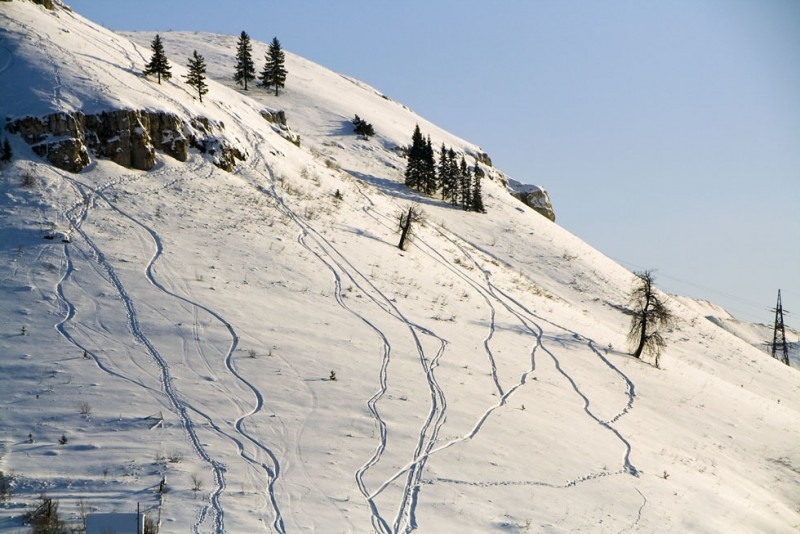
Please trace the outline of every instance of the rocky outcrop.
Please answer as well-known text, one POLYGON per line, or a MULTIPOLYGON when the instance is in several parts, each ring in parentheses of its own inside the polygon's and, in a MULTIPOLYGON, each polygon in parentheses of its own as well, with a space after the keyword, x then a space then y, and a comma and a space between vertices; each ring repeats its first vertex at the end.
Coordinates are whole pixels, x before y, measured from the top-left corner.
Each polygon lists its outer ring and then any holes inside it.
POLYGON ((190 136, 191 147, 198 149, 201 152, 210 156, 214 164, 221 169, 231 172, 235 167, 236 160, 244 160, 247 156, 241 150, 229 144, 215 135, 216 131, 224 130, 224 123, 220 122, 211 121, 205 117, 197 117, 190 122, 191 128, 196 134, 190 136))
POLYGON ((260 111, 260 115, 266 120, 271 123, 276 124, 282 127, 287 127, 287 122, 285 112, 282 110, 274 110, 265 108, 260 111))
POLYGON ((197 118, 188 123, 173 113, 138 110, 114 110, 91 115, 80 113, 57 113, 42 117, 28 117, 8 122, 6 128, 9 133, 18 134, 41 156, 57 167, 72 172, 78 172, 90 163, 90 152, 96 157, 109 159, 124 167, 147 170, 154 166, 156 149, 180 161, 187 161, 189 148, 193 147, 212 156, 212 161, 220 167, 229 171, 234 168, 236 159, 242 160, 247 156, 240 150, 214 135, 225 128, 222 123, 214 123, 204 118, 197 118))
POLYGON ((9 133, 19 134, 28 144, 32 145, 35 153, 46 159, 59 168, 73 172, 77 172, 89 164, 89 154, 82 140, 83 134, 82 116, 75 116, 70 114, 60 113, 41 118, 28 117, 8 123, 6 128, 9 133))
POLYGON ((119 110, 85 116, 85 139, 87 145, 97 157, 107 158, 124 167, 146 170, 151 168, 155 163, 155 150, 159 150, 180 161, 187 161, 189 141, 183 133, 183 122, 175 115, 162 112, 150 112, 126 110, 119 110))
POLYGON ((299 147, 301 143, 300 135, 290 130, 287 124, 286 116, 284 110, 273 110, 264 108, 260 111, 260 115, 268 122, 274 125, 273 130, 285 139, 299 147))
POLYGON ((545 190, 538 186, 528 184, 524 184, 512 179, 507 179, 507 186, 511 195, 550 220, 554 222, 556 218, 549 196, 545 190))
POLYGON ((47 9, 52 10, 56 9, 55 8, 53 1, 54 0, 33 0, 33 3, 40 5, 41 5, 47 9))
POLYGON ((474 155, 474 156, 477 161, 486 165, 490 167, 492 167, 492 161, 488 153, 484 152, 479 152, 474 155))

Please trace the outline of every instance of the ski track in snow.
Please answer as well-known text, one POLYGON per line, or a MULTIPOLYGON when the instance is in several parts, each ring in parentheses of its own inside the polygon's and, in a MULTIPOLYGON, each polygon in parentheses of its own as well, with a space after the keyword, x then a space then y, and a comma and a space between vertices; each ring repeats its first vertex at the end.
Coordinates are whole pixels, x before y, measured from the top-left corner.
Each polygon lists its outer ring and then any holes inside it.
MULTIPOLYGON (((483 273, 487 283, 487 287, 496 298, 514 315, 520 320, 523 326, 537 337, 537 346, 551 358, 557 370, 570 384, 573 390, 584 402, 583 410, 589 417, 615 435, 625 448, 623 463, 625 472, 638 477, 638 470, 631 462, 630 458, 632 450, 631 443, 617 430, 610 423, 617 420, 631 409, 635 397, 634 386, 631 380, 598 351, 591 340, 587 340, 588 346, 606 365, 623 378, 626 383, 626 390, 627 404, 623 412, 614 417, 611 422, 601 420, 590 408, 591 401, 582 391, 576 381, 563 367, 557 356, 542 343, 544 331, 537 321, 545 321, 518 301, 492 284, 489 272, 481 268, 477 260, 455 241, 451 240, 483 273)), ((546 321, 556 327, 571 334, 577 339, 586 339, 578 333, 559 325, 546 321)), ((533 362, 531 371, 535 370, 535 362, 533 362)), ((467 243, 463 239, 459 238, 462 242, 467 243)))
MULTIPOLYGON (((150 387, 127 376, 109 367, 87 346, 78 341, 67 328, 76 314, 76 308, 67 297, 64 291, 64 286, 74 271, 74 264, 72 258, 71 248, 68 244, 62 247, 63 254, 62 263, 62 274, 53 289, 63 313, 62 319, 54 326, 60 335, 94 361, 95 365, 107 374, 151 391, 155 391, 150 387)), ((79 215, 65 215, 68 219, 73 221, 74 227, 79 227, 86 218, 88 212, 86 198, 83 194, 83 188, 73 185, 81 195, 81 199, 74 207, 67 209, 66 214, 79 209, 79 215)))
MULTIPOLYGON (((436 337, 433 333, 407 320, 388 297, 372 284, 369 279, 349 262, 343 254, 290 208, 275 188, 276 181, 272 170, 261 155, 262 142, 249 138, 254 154, 249 164, 250 168, 268 180, 269 186, 256 185, 257 190, 272 197, 275 201, 277 208, 299 228, 298 243, 311 253, 333 273, 335 289, 334 294, 338 305, 361 320, 377 333, 383 343, 383 355, 378 390, 366 403, 380 431, 379 442, 373 455, 355 474, 356 482, 370 509, 372 523, 375 530, 382 532, 396 532, 398 528, 391 529, 374 502, 377 493, 370 494, 362 479, 367 470, 377 464, 386 446, 386 426, 377 409, 377 404, 387 389, 388 366, 390 362, 391 346, 386 335, 370 321, 345 305, 341 292, 341 282, 343 275, 381 310, 406 325, 415 341, 426 375, 432 399, 432 406, 428 417, 419 434, 417 452, 421 449, 432 421, 436 421, 432 435, 428 437, 428 449, 433 446, 439 429, 444 421, 444 410, 443 393, 436 383, 432 371, 436 361, 443 353, 446 342, 439 338, 441 348, 434 360, 428 365, 417 331, 436 337)), ((409 478, 402 492, 403 497, 397 517, 401 516, 414 486, 418 487, 422 469, 418 473, 409 478)), ((409 514, 413 522, 413 507, 409 514)), ((415 503, 415 496, 410 501, 415 503)))
MULTIPOLYGON (((232 341, 224 358, 226 369, 255 396, 255 404, 250 411, 239 416, 233 425, 237 433, 266 455, 270 459, 271 466, 245 453, 243 441, 226 432, 217 425, 209 415, 201 411, 197 407, 187 404, 187 407, 200 415, 219 433, 235 443, 240 456, 249 463, 265 472, 266 478, 266 495, 275 515, 273 526, 279 532, 286 531, 275 495, 274 485, 280 474, 280 464, 274 452, 246 431, 244 425, 247 419, 260 412, 264 406, 264 398, 259 389, 236 369, 233 354, 239 342, 239 338, 231 323, 215 311, 195 301, 191 300, 168 289, 158 281, 153 273, 153 267, 163 252, 163 244, 157 233, 147 226, 112 204, 104 196, 103 198, 113 209, 143 229, 149 234, 156 246, 156 250, 146 269, 147 279, 157 288, 168 295, 208 314, 225 327, 232 341)), ((224 487, 219 487, 212 496, 212 505, 217 500, 224 487)))
MULTIPOLYGON (((391 532, 399 531, 399 524, 404 516, 413 526, 416 497, 428 451, 433 447, 445 418, 446 403, 443 392, 436 381, 433 371, 444 353, 446 342, 427 329, 411 322, 401 313, 388 296, 383 293, 362 273, 356 268, 334 247, 322 236, 298 217, 282 200, 273 187, 272 193, 288 216, 305 231, 304 237, 310 237, 321 252, 311 249, 303 238, 302 244, 335 273, 334 265, 372 302, 395 319, 406 325, 414 341, 426 377, 431 397, 431 407, 427 417, 419 432, 416 449, 413 453, 414 460, 402 492, 402 497, 391 532), (429 362, 420 338, 420 334, 432 336, 439 341, 440 347, 435 357, 429 362)), ((387 529, 388 525, 375 506, 374 500, 379 492, 374 492, 365 496, 371 510, 373 524, 377 524, 379 530, 387 529)), ((361 480, 367 469, 377 463, 386 445, 384 427, 376 453, 355 475, 361 480)), ((381 371, 381 387, 377 395, 372 397, 368 403, 375 406, 386 389, 384 370, 381 371)), ((381 366, 388 368, 389 352, 385 349, 385 356, 381 366)), ((385 425, 377 412, 373 412, 379 428, 385 425)), ((386 339, 386 335, 375 327, 382 339, 386 339)), ((361 484, 362 492, 366 492, 366 488, 361 484)))
POLYGON ((603 354, 595 345, 594 340, 589 340, 588 345, 591 349, 602 361, 625 381, 626 385, 626 394, 628 398, 627 404, 623 410, 606 422, 611 424, 617 421, 632 409, 635 398, 635 388, 633 383, 627 375, 626 375, 607 358, 603 354))
MULTIPOLYGON (((415 509, 425 463, 438 438, 439 431, 446 419, 446 402, 444 394, 435 377, 434 370, 445 351, 447 342, 428 329, 407 319, 388 296, 381 291, 336 248, 323 236, 293 211, 274 187, 276 182, 270 167, 258 156, 251 166, 256 171, 263 172, 258 167, 260 163, 268 172, 269 187, 257 186, 258 190, 274 198, 278 209, 298 226, 302 233, 297 241, 333 272, 335 283, 338 277, 340 287, 342 274, 348 278, 368 299, 391 317, 405 325, 414 341, 429 390, 430 398, 430 408, 426 419, 419 431, 417 444, 412 456, 413 460, 404 471, 408 472, 397 513, 391 528, 377 509, 373 499, 400 475, 396 474, 370 494, 362 482, 364 473, 380 460, 380 455, 386 447, 385 432, 382 432, 375 454, 356 472, 357 483, 370 508, 373 525, 380 531, 398 532, 403 521, 407 522, 409 531, 416 528, 415 509), (439 345, 436 355, 429 360, 419 335, 431 336, 439 345), (308 244, 307 238, 311 240, 318 250, 308 244)), ((384 370, 379 377, 380 383, 379 392, 367 402, 379 428, 384 424, 377 410, 373 410, 385 391, 384 370)), ((383 366, 388 368, 390 352, 385 345, 383 366)), ((387 336, 373 325, 377 334, 388 342, 387 336)), ((340 288, 337 297, 341 299, 340 288)))
MULTIPOLYGON (((211 467, 214 475, 216 486, 210 497, 210 505, 213 509, 215 532, 224 532, 224 512, 219 502, 219 496, 225 487, 224 473, 226 467, 211 458, 200 441, 188 411, 189 405, 181 400, 172 382, 172 378, 166 361, 139 326, 138 315, 133 301, 127 293, 113 266, 109 262, 100 248, 80 226, 87 216, 85 210, 79 220, 69 213, 64 214, 71 223, 73 230, 78 233, 84 242, 93 252, 95 261, 106 271, 107 278, 115 289, 126 311, 128 326, 131 333, 138 342, 145 347, 159 368, 163 390, 177 414, 193 448, 199 457, 211 467)), ((112 208, 125 215, 105 197, 99 189, 94 189, 71 178, 64 176, 66 180, 78 186, 84 193, 84 204, 88 205, 91 199, 85 192, 87 190, 103 199, 112 208)), ((153 279, 150 271, 153 263, 160 253, 160 242, 158 242, 158 250, 148 263, 147 274, 151 282, 158 287, 153 279)), ((197 533, 207 513, 207 507, 204 507, 192 530, 197 533)), ((129 217, 133 222, 137 221, 129 217)))
POLYGON ((334 278, 334 296, 338 305, 368 326, 381 339, 382 347, 382 353, 381 366, 379 374, 379 389, 367 402, 368 408, 379 430, 379 440, 374 453, 355 473, 355 480, 359 490, 369 506, 373 528, 379 532, 386 533, 391 532, 389 525, 381 515, 375 502, 370 496, 363 479, 364 475, 370 468, 378 463, 387 445, 387 427, 378 410, 377 404, 383 397, 387 390, 388 368, 391 356, 391 345, 385 334, 376 326, 364 316, 355 311, 345 303, 342 293, 342 278, 339 272, 332 263, 306 243, 305 239, 309 234, 303 228, 297 240, 303 247, 318 258, 331 272, 334 278))
MULTIPOLYGON (((354 475, 358 487, 369 507, 373 528, 379 532, 391 532, 390 528, 378 509, 363 481, 364 474, 373 466, 377 464, 387 445, 387 428, 376 407, 388 388, 387 380, 391 351, 391 345, 386 335, 373 323, 364 316, 353 310, 345 303, 342 292, 342 282, 343 276, 348 279, 385 312, 387 308, 364 289, 358 279, 368 280, 345 260, 350 269, 340 263, 333 255, 336 254, 343 258, 336 249, 288 206, 275 187, 276 180, 271 167, 262 156, 265 142, 247 134, 254 153, 248 164, 252 171, 261 176, 268 182, 269 186, 255 184, 256 190, 275 200, 277 209, 297 226, 300 231, 296 241, 332 272, 334 280, 334 297, 338 305, 348 313, 356 317, 376 333, 382 344, 382 355, 381 370, 379 374, 379 389, 367 402, 368 409, 372 415, 379 430, 379 441, 372 456, 354 475)), ((300 461, 301 470, 305 471, 301 451, 297 448, 296 453, 300 461)), ((306 473, 310 482, 316 485, 312 476, 306 473)), ((297 434, 301 436, 306 423, 297 434)), ((290 361, 285 362, 293 368, 290 361)), ((294 447, 300 447, 298 441, 294 447)), ((385 301, 389 302, 388 298, 384 296, 385 301)))
MULTIPOLYGON (((380 434, 374 454, 355 472, 355 480, 370 509, 373 528, 381 532, 399 532, 404 526, 407 531, 417 529, 415 513, 426 460, 436 452, 474 437, 494 410, 506 404, 509 397, 524 384, 536 367, 536 351, 541 350, 551 358, 557 370, 570 384, 574 392, 584 401, 584 413, 613 433, 626 445, 625 471, 635 475, 637 471, 630 462, 631 445, 611 425, 631 409, 635 395, 633 383, 589 341, 589 348, 612 370, 620 375, 627 384, 628 403, 622 411, 608 421, 602 421, 590 410, 590 401, 554 354, 543 343, 544 331, 537 321, 538 317, 492 284, 490 277, 460 243, 440 232, 464 253, 484 275, 481 284, 424 242, 425 252, 457 275, 477 292, 489 308, 489 329, 483 343, 491 375, 500 400, 480 417, 471 431, 460 438, 436 447, 439 431, 446 421, 446 398, 433 373, 447 348, 447 342, 431 331, 407 319, 392 301, 375 286, 326 239, 292 211, 276 191, 271 169, 262 158, 261 163, 269 172, 271 188, 267 193, 277 200, 278 206, 302 231, 297 241, 330 270, 334 278, 336 302, 374 331, 382 342, 382 362, 378 380, 378 390, 366 403, 380 434), (378 463, 387 445, 387 428, 377 407, 387 390, 388 370, 391 359, 391 344, 385 333, 367 318, 348 307, 341 295, 342 277, 347 278, 382 311, 406 325, 415 344, 430 394, 430 409, 420 430, 410 463, 370 493, 363 480, 367 471, 378 463), (513 315, 536 339, 530 353, 530 369, 522 374, 518 381, 506 390, 500 382, 491 346, 495 328, 496 302, 513 315), (401 501, 391 528, 378 509, 374 498, 406 472, 401 501), (436 353, 432 359, 426 353, 421 336, 428 336, 439 342, 436 353)), ((212 316, 228 330, 232 342, 224 359, 227 370, 255 396, 255 405, 250 412, 239 417, 234 426, 240 436, 255 446, 270 458, 271 466, 247 455, 241 440, 223 431, 209 415, 182 401, 173 387, 168 365, 139 327, 135 308, 116 273, 99 248, 79 227, 88 209, 88 200, 81 215, 73 220, 74 227, 94 253, 96 262, 119 295, 127 311, 129 327, 135 338, 145 346, 161 370, 162 388, 178 414, 197 453, 212 467, 217 485, 210 499, 217 532, 223 532, 224 513, 218 499, 225 487, 223 466, 209 457, 197 437, 188 410, 205 419, 216 432, 235 442, 242 458, 265 471, 268 481, 268 494, 275 516, 273 527, 277 532, 286 532, 275 495, 274 486, 280 475, 280 464, 272 451, 245 431, 243 424, 246 419, 262 410, 265 401, 260 391, 236 370, 232 355, 238 343, 238 337, 231 324, 214 311, 167 289, 153 275, 153 268, 164 249, 157 233, 141 222, 117 208, 98 190, 93 191, 116 211, 147 232, 155 244, 156 251, 146 266, 146 275, 150 283, 164 293, 187 304, 212 316)), ((57 287, 57 295, 66 308, 65 316, 57 326, 60 333, 72 343, 82 348, 67 331, 66 324, 75 316, 75 308, 65 297, 62 286, 72 273, 71 256, 65 251, 67 267, 57 287)), ((137 61, 119 41, 113 44, 129 61, 131 69, 136 69, 137 61)), ((59 99, 60 77, 56 65, 54 98, 59 99)), ((103 366, 98 358, 92 355, 97 365, 114 376, 130 380, 103 366)), ((207 506, 192 529, 196 532, 205 519, 207 506)), ((259 143, 250 139, 254 151, 260 159, 259 143)), ((197 330, 195 324, 195 340, 201 353, 197 330)), ((251 161, 250 167, 255 169, 259 161, 251 161)), ((184 109, 180 102, 173 101, 179 109, 184 109)), ((139 59, 145 59, 136 46, 139 59)), ((372 201, 358 188, 372 206, 372 201)))
MULTIPOLYGON (((615 473, 605 472, 591 474, 558 486, 541 482, 511 482, 507 483, 565 487, 603 476, 625 472, 636 474, 636 469, 629 463, 630 444, 610 425, 630 410, 635 396, 633 383, 589 341, 589 347, 607 366, 622 377, 627 386, 628 403, 623 411, 607 422, 602 421, 590 411, 590 400, 562 367, 557 357, 542 344, 544 332, 535 320, 535 315, 513 298, 494 287, 488 275, 462 244, 445 235, 483 274, 484 284, 479 283, 424 242, 425 253, 436 258, 480 294, 490 311, 490 330, 484 342, 494 384, 500 394, 500 401, 483 414, 470 432, 458 439, 436 446, 439 431, 446 419, 446 403, 443 392, 436 381, 434 371, 448 344, 429 330, 406 319, 392 301, 376 287, 329 242, 288 207, 277 192, 272 180, 271 190, 260 189, 275 198, 279 207, 302 231, 297 241, 328 268, 334 277, 335 298, 339 306, 369 326, 381 340, 383 352, 378 391, 366 402, 380 432, 379 441, 373 454, 355 473, 356 482, 369 507, 374 530, 381 532, 411 531, 418 527, 415 513, 421 485, 429 482, 423 479, 425 463, 430 456, 457 443, 466 441, 475 436, 489 416, 498 408, 505 405, 510 395, 525 383, 529 374, 535 370, 535 354, 539 349, 549 355, 558 370, 584 402, 584 411, 598 423, 615 433, 627 447, 624 470, 615 473), (415 343, 429 388, 431 408, 420 430, 412 461, 370 493, 363 481, 364 474, 379 462, 387 443, 386 425, 376 407, 388 388, 387 380, 391 354, 391 344, 385 334, 368 319, 347 306, 340 291, 344 276, 383 311, 406 325, 415 343), (511 388, 504 390, 497 376, 497 368, 490 349, 496 311, 493 300, 513 314, 534 335, 536 342, 531 351, 531 366, 511 388), (374 499, 403 473, 406 473, 401 500, 391 527, 378 508, 374 499), (419 335, 430 335, 439 341, 439 350, 429 361, 419 335)), ((232 339, 226 358, 226 367, 256 396, 256 405, 251 412, 237 419, 235 427, 239 434, 268 455, 272 461, 272 468, 245 454, 242 441, 222 430, 210 416, 193 406, 182 404, 175 392, 172 399, 188 422, 185 426, 190 435, 191 421, 185 411, 190 410, 206 420, 215 431, 233 441, 243 459, 264 469, 269 480, 268 493, 276 518, 272 528, 279 532, 286 532, 273 489, 280 472, 280 464, 272 451, 244 431, 243 420, 263 409, 264 400, 258 389, 235 370, 231 356, 239 340, 231 325, 215 312, 169 290, 157 281, 151 270, 164 249, 160 239, 153 230, 113 205, 99 190, 94 192, 114 209, 146 231, 156 245, 156 251, 146 267, 149 282, 162 291, 213 316, 228 329, 232 339)), ((139 331, 133 303, 125 299, 124 289, 99 249, 87 237, 80 227, 88 207, 83 209, 80 220, 72 214, 73 225, 93 250, 109 281, 116 287, 129 311, 129 323, 136 338, 145 336, 139 331)), ((218 532, 223 532, 223 513, 218 498, 224 487, 224 467, 207 458, 211 466, 219 471, 217 487, 211 499, 218 532)), ((63 326, 75 313, 68 302, 68 313, 59 330, 67 337, 63 326)), ((194 530, 205 520, 207 508, 203 508, 194 530)), ((162 382, 169 383, 168 369, 162 367, 162 382)), ((436 478, 438 482, 482 484, 436 478)), ((61 283, 69 276, 66 272, 61 283)), ((88 199, 81 204, 88 206, 88 199)), ((60 297, 66 303, 61 290, 60 297)))
MULTIPOLYGON (((475 266, 483 274, 484 284, 479 284, 461 269, 454 265, 433 247, 419 239, 413 245, 429 255, 438 257, 441 263, 449 268, 481 294, 486 301, 491 298, 517 318, 521 325, 535 337, 535 343, 530 352, 531 362, 529 370, 523 373, 519 381, 501 395, 499 402, 489 408, 478 420, 469 433, 428 451, 427 456, 437 453, 458 443, 466 442, 474 437, 491 414, 506 403, 509 397, 519 388, 525 385, 530 374, 536 370, 536 352, 540 350, 549 356, 558 372, 566 379, 572 389, 583 401, 583 411, 595 422, 614 434, 624 446, 623 468, 614 472, 605 471, 587 474, 559 485, 550 483, 535 481, 507 482, 494 484, 443 479, 439 481, 477 485, 530 485, 547 486, 555 488, 567 488, 596 478, 626 473, 638 477, 638 470, 630 463, 631 445, 611 424, 627 413, 632 408, 635 396, 634 384, 627 376, 598 350, 592 340, 587 340, 587 344, 594 354, 625 381, 627 403, 624 409, 609 421, 603 421, 594 414, 590 408, 590 399, 583 393, 575 380, 568 374, 555 354, 543 344, 544 332, 538 321, 542 321, 571 334, 577 339, 585 339, 576 332, 541 318, 512 297, 498 288, 491 282, 490 273, 483 268, 470 252, 465 249, 466 241, 457 236, 449 236, 442 229, 436 228, 437 232, 460 250, 475 266)), ((502 388, 496 379, 496 368, 488 346, 492 332, 485 340, 485 347, 489 356, 496 387, 502 388)), ((385 483, 386 485, 407 470, 412 468, 414 464, 408 464, 385 483)), ((496 310, 490 301, 492 326, 496 310)), ((364 209, 371 214, 371 208, 364 209)))
MULTIPOLYGON (((583 410, 594 421, 615 435, 625 448, 625 452, 623 460, 624 470, 631 475, 638 477, 638 470, 631 462, 630 458, 632 450, 630 442, 615 428, 608 422, 601 420, 590 408, 591 401, 582 391, 576 381, 563 367, 560 361, 552 351, 542 345, 541 341, 544 331, 537 321, 544 320, 532 312, 519 302, 501 290, 492 286, 493 289, 516 308, 519 312, 513 312, 523 323, 525 327, 537 333, 542 350, 550 357, 559 373, 569 382, 573 390, 584 402, 583 410), (530 323, 535 330, 531 329, 525 316, 530 317, 530 323)), ((608 360, 595 350, 591 340, 587 340, 590 349, 606 363, 610 368, 623 377, 626 383, 626 397, 628 403, 624 411, 612 420, 616 421, 633 406, 634 392, 632 381, 608 360)), ((566 328, 550 323, 557 327, 571 334, 577 339, 586 339, 578 333, 566 328)))

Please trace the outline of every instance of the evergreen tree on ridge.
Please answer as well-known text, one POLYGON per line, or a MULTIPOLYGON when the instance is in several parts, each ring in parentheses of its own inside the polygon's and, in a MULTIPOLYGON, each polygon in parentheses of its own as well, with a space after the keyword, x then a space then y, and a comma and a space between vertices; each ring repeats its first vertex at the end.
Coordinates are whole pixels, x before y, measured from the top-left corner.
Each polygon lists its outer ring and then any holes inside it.
POLYGON ((255 66, 252 57, 252 45, 249 35, 244 31, 242 31, 238 40, 236 56, 237 62, 235 69, 234 79, 239 85, 243 85, 244 90, 248 90, 248 82, 256 79, 255 66))
POLYGON ((158 83, 161 84, 162 77, 166 80, 171 78, 170 66, 165 54, 163 44, 159 35, 157 34, 151 43, 151 49, 153 52, 150 62, 147 64, 143 73, 145 76, 149 75, 156 74, 158 78, 158 83))
POLYGON ((287 72, 285 68, 285 54, 281 48, 281 44, 275 36, 269 46, 265 65, 261 73, 260 80, 263 87, 267 88, 275 86, 275 96, 279 96, 279 89, 285 87, 287 72))
POLYGON ((199 55, 196 50, 193 51, 193 57, 189 59, 188 67, 189 73, 184 76, 187 84, 193 87, 197 90, 200 102, 202 103, 202 96, 208 92, 208 87, 205 81, 206 77, 206 64, 202 55, 199 55))

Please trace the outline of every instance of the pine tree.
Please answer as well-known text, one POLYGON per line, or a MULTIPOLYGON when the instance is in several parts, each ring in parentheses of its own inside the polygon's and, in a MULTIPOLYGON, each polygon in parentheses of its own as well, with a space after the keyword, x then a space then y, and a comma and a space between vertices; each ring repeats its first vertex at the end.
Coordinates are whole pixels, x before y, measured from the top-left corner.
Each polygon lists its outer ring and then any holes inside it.
POLYGON ((4 138, 2 146, 2 151, 0 154, 0 161, 7 163, 10 162, 13 156, 12 148, 7 138, 4 138))
POLYGON ((151 43, 151 49, 153 52, 150 62, 146 66, 143 72, 144 76, 156 74, 158 78, 158 83, 161 84, 162 78, 166 80, 171 78, 170 66, 165 54, 163 44, 158 33, 151 43))
POLYGON ((248 90, 248 82, 256 79, 255 70, 255 66, 252 57, 252 47, 249 35, 243 30, 237 43, 237 50, 236 55, 237 63, 235 67, 234 79, 239 85, 243 85, 244 90, 248 90))
POLYGON ((368 139, 371 136, 375 134, 373 126, 368 122, 362 119, 356 114, 352 122, 354 126, 354 132, 358 135, 360 135, 368 139))
POLYGON ((452 206, 458 206, 460 196, 459 185, 459 170, 455 152, 451 147, 448 151, 448 174, 446 178, 448 185, 449 197, 452 206))
POLYGON ((429 195, 433 195, 437 188, 437 181, 435 156, 430 136, 428 136, 424 147, 423 158, 423 177, 419 189, 429 195))
POLYGON ((423 163, 425 147, 425 141, 417 124, 412 135, 412 143, 407 152, 407 167, 405 173, 405 185, 411 188, 417 189, 421 186, 423 174, 423 163))
POLYGON ((454 206, 458 204, 458 164, 456 161, 456 153, 452 148, 446 149, 442 143, 442 148, 439 154, 439 185, 442 189, 442 200, 449 200, 454 206))
POLYGON ((482 198, 482 188, 481 183, 482 179, 485 175, 483 171, 476 160, 473 173, 473 185, 471 195, 471 210, 480 213, 486 213, 482 198))
POLYGON ((461 207, 465 210, 470 209, 471 204, 472 182, 472 177, 463 155, 460 162, 458 177, 459 181, 459 194, 461 207))
POLYGON ((264 68, 261 73, 260 80, 263 87, 267 88, 275 86, 275 95, 279 96, 279 89, 284 87, 287 74, 285 67, 285 55, 278 39, 274 37, 269 47, 264 68))
POLYGON ((187 84, 193 87, 197 90, 200 102, 202 103, 202 96, 208 92, 208 87, 205 81, 206 77, 206 65, 203 56, 198 54, 196 50, 193 53, 193 58, 189 58, 188 68, 190 72, 184 76, 187 84))
POLYGON ((443 142, 440 149, 438 170, 439 186, 441 189, 442 200, 448 200, 450 192, 447 178, 449 172, 447 154, 447 150, 443 142))

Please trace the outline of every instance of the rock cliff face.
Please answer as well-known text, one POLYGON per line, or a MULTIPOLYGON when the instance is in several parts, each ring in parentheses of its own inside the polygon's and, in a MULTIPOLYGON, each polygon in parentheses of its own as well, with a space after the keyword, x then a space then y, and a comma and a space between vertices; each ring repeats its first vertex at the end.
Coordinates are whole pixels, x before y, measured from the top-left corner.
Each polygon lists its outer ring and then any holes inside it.
POLYGON ((38 155, 45 158, 56 167, 72 172, 78 172, 90 163, 90 153, 99 158, 107 158, 124 167, 147 170, 155 166, 155 151, 159 150, 180 161, 187 161, 189 148, 193 147, 212 156, 213 163, 229 172, 234 168, 236 159, 243 160, 246 156, 243 151, 216 137, 215 133, 224 129, 224 125, 214 123, 202 117, 194 119, 188 123, 173 113, 136 110, 114 110, 92 115, 80 113, 57 113, 41 117, 27 117, 9 122, 6 127, 9 133, 20 135, 38 155))
POLYGON ((507 186, 512 196, 518 199, 522 202, 555 223, 555 215, 547 192, 541 187, 522 183, 512 179, 507 179, 507 186))

